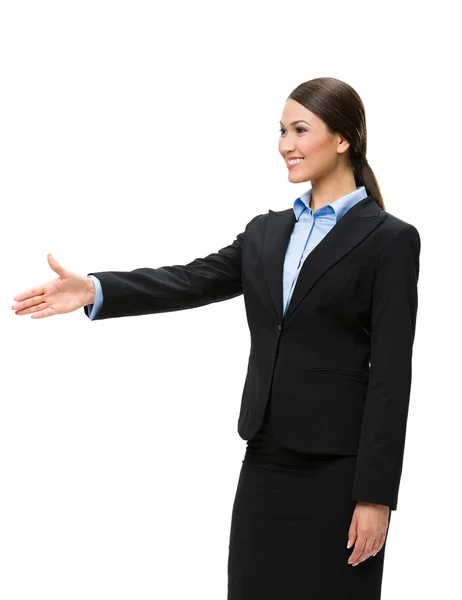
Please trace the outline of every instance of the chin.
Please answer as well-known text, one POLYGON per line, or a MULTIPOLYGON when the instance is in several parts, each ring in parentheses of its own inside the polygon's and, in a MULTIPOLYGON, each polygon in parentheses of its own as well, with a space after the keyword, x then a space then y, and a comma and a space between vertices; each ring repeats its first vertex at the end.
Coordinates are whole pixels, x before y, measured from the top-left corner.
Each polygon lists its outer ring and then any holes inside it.
POLYGON ((305 172, 303 173, 296 174, 289 171, 288 174, 288 179, 294 183, 299 182, 303 182, 308 181, 312 178, 310 174, 305 172))

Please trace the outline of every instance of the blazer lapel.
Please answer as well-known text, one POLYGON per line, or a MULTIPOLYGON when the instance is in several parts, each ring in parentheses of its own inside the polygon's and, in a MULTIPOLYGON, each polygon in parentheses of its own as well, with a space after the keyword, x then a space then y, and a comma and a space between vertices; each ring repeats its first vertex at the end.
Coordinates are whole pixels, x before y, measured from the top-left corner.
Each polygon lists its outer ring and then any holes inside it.
POLYGON ((367 196, 347 211, 328 233, 307 256, 302 266, 286 313, 283 318, 283 296, 282 292, 283 270, 286 251, 296 220, 293 208, 282 211, 269 211, 263 243, 263 269, 268 284, 270 295, 279 319, 286 321, 291 315, 319 278, 332 266, 346 255, 366 237, 388 216, 380 207, 373 197, 367 196))

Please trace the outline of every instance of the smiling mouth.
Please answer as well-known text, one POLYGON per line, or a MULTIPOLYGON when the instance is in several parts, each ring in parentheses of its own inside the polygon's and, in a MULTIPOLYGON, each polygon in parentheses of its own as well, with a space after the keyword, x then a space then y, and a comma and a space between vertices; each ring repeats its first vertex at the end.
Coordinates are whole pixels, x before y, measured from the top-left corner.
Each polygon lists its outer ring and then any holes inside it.
POLYGON ((304 159, 300 159, 293 162, 286 161, 287 166, 290 170, 291 169, 297 166, 302 163, 304 159))

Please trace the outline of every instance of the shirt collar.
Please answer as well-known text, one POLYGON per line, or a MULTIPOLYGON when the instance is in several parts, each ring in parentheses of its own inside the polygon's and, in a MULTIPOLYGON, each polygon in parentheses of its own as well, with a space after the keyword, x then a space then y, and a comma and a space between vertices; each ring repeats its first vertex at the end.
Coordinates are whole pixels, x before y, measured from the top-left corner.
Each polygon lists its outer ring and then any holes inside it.
MULTIPOLYGON (((329 207, 334 213, 336 221, 337 221, 355 204, 368 196, 365 186, 358 186, 356 190, 339 198, 321 208, 329 207)), ((312 189, 310 188, 294 201, 293 208, 297 222, 302 214, 306 209, 312 215, 312 210, 310 206, 312 189)))

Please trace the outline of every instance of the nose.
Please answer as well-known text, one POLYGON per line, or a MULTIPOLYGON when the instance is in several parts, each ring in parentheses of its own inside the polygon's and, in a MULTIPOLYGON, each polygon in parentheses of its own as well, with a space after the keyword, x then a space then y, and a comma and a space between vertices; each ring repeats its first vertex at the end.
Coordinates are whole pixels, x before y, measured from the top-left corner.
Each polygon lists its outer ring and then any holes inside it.
POLYGON ((285 156, 289 154, 293 154, 295 152, 295 148, 294 144, 291 143, 290 140, 285 139, 285 140, 280 141, 279 146, 279 150, 281 154, 285 156))

